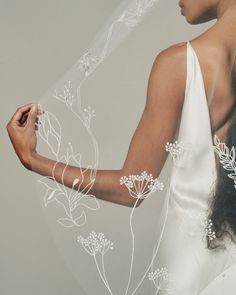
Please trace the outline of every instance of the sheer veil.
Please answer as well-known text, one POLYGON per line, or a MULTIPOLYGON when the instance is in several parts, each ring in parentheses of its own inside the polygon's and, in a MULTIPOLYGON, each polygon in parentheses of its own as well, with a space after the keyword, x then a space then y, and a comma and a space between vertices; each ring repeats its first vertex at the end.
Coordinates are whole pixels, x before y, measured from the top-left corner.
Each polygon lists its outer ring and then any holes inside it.
MULTIPOLYGON (((38 100, 44 112, 40 119, 38 134, 38 149, 42 154, 59 162, 91 170, 91 183, 82 191, 70 189, 52 179, 36 175, 36 186, 44 213, 57 247, 70 271, 86 294, 113 294, 127 295, 142 294, 175 294, 175 286, 179 283, 173 280, 164 256, 158 255, 164 232, 170 205, 169 184, 173 166, 182 168, 178 158, 185 146, 177 146, 167 145, 168 157, 158 179, 154 179, 146 170, 138 175, 125 175, 120 180, 120 184, 125 186, 134 199, 145 198, 142 206, 130 208, 103 201, 89 193, 96 178, 97 169, 120 169, 125 159, 130 141, 144 107, 148 76, 154 56, 157 52, 153 52, 149 65, 142 64, 142 56, 131 42, 139 27, 140 38, 148 33, 148 23, 157 11, 160 13, 162 1, 156 0, 123 0, 96 35, 90 46, 72 67, 38 100), (131 50, 127 53, 122 45, 129 41, 131 50), (123 63, 115 63, 118 57, 127 55, 123 63), (148 192, 144 192, 144 187, 148 187, 148 192)), ((167 28, 158 28, 155 38, 159 41, 167 28)), ((205 237, 205 224, 199 231, 191 234, 205 237)), ((183 219, 181 230, 188 233, 187 219, 183 219)), ((74 185, 82 183, 83 179, 74 178, 74 185)), ((174 244, 169 244, 165 247, 174 247, 174 244)), ((166 238, 161 246, 165 246, 166 238)), ((176 249, 182 246, 176 244, 176 249)))

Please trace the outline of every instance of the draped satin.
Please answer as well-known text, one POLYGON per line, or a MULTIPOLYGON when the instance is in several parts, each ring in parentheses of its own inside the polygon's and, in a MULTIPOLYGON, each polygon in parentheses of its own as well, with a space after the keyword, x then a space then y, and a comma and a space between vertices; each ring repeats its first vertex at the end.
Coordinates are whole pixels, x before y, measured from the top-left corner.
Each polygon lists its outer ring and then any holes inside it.
MULTIPOLYGON (((231 270, 231 276, 233 277, 232 272, 236 275, 235 258, 229 250, 229 249, 214 251, 207 249, 205 227, 205 219, 207 216, 209 208, 209 201, 214 191, 217 178, 216 161, 213 146, 212 131, 208 105, 202 72, 198 58, 190 42, 188 40, 186 46, 187 70, 185 96, 182 111, 180 123, 176 136, 176 140, 184 142, 185 148, 178 161, 174 162, 171 172, 170 181, 170 187, 166 196, 169 200, 167 217, 164 225, 165 229, 161 241, 158 253, 158 268, 166 267, 171 275, 172 285, 172 294, 179 295, 208 295, 210 294, 219 295, 228 294, 226 295, 236 294, 232 285, 236 287, 236 283, 231 281, 230 287, 225 286, 226 278, 226 270, 231 270), (222 294, 223 286, 227 292, 222 294)), ((160 290, 160 294, 169 294, 168 291, 160 290)))

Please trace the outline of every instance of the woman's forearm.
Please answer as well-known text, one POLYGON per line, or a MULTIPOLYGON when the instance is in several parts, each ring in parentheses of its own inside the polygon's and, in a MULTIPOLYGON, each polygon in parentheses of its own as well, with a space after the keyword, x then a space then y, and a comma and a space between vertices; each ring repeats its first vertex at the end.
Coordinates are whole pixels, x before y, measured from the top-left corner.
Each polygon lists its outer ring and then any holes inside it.
POLYGON ((91 176, 92 170, 90 169, 72 166, 59 162, 49 159, 36 153, 34 153, 30 158, 30 164, 29 166, 31 170, 43 176, 52 177, 58 182, 63 184, 68 187, 75 189, 79 189, 79 191, 83 191, 86 187, 90 186, 91 188, 88 195, 91 194, 100 199, 130 207, 133 207, 135 200, 130 196, 126 187, 120 185, 120 177, 123 176, 122 170, 97 170, 95 180, 92 181, 91 176), (77 182, 77 184, 73 186, 73 183, 75 183, 75 179, 82 180, 77 182), (91 187, 91 182, 93 183, 91 187))

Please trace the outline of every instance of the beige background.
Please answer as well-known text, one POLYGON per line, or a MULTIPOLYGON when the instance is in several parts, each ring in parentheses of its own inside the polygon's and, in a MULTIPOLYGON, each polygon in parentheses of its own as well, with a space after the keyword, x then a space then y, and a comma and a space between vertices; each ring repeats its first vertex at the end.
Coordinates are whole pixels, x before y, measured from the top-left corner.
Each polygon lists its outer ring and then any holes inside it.
MULTIPOLYGON (((52 232, 44 215, 35 186, 35 181, 31 174, 23 168, 14 153, 6 132, 5 126, 17 107, 32 101, 38 101, 43 94, 81 55, 93 39, 99 29, 121 0, 56 0, 44 0, 40 1, 30 0, 0 0, 0 56, 1 138, 1 166, 0 247, 0 294, 5 295, 51 295, 96 294, 103 295, 90 278, 90 288, 83 291, 80 287, 80 281, 74 277, 65 262, 53 238, 52 232)), ((171 45, 194 37, 209 27, 212 23, 195 26, 189 25, 180 13, 177 0, 163 0, 144 22, 115 51, 111 58, 111 64, 107 66, 111 73, 108 77, 106 93, 113 96, 108 99, 116 101, 122 93, 118 94, 113 88, 118 80, 126 96, 126 105, 128 109, 135 106, 126 134, 116 134, 116 140, 125 143, 118 162, 110 160, 106 165, 110 165, 114 168, 119 166, 126 153, 127 145, 139 118, 145 101, 145 92, 139 91, 138 84, 144 91, 146 85, 151 65, 158 52, 171 45), (134 76, 131 81, 131 88, 129 82, 129 74, 128 67, 133 66, 134 76)), ((117 216, 120 228, 128 225, 119 216, 128 216, 129 209, 109 203, 102 202, 106 210, 117 216)), ((103 142, 110 137, 101 134, 99 138, 101 153, 101 167, 105 160, 103 153, 103 142)), ((143 206, 142 216, 149 212, 148 206, 143 206)), ((119 277, 116 284, 119 286, 119 277)), ((122 115, 118 112, 117 117, 122 115)))

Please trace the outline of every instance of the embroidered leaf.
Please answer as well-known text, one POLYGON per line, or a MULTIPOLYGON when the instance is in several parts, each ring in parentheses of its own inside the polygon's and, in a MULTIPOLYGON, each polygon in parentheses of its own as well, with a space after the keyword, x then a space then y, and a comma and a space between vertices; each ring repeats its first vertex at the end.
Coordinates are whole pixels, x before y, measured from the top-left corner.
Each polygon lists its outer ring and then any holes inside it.
POLYGON ((44 184, 47 188, 51 188, 47 183, 48 179, 53 180, 54 182, 54 178, 50 176, 45 177, 47 176, 43 177, 37 180, 37 182, 44 184))
POLYGON ((77 226, 83 226, 86 222, 86 215, 84 211, 83 211, 81 215, 74 220, 74 222, 75 222, 77 226))
POLYGON ((61 136, 61 127, 59 122, 55 115, 50 112, 47 112, 51 132, 54 133, 55 136, 59 139, 61 136))
POLYGON ((68 218, 61 218, 57 220, 62 226, 67 227, 71 227, 75 226, 75 223, 73 222, 74 221, 68 218))
POLYGON ((56 195, 54 194, 59 191, 56 189, 57 190, 50 188, 49 189, 48 188, 44 197, 44 203, 46 208, 48 204, 49 203, 51 202, 54 201, 56 195))
POLYGON ((220 141, 217 135, 214 135, 214 141, 215 145, 217 145, 221 142, 220 141))
POLYGON ((230 156, 232 159, 233 162, 235 159, 235 147, 233 146, 230 152, 230 156))
POLYGON ((58 139, 53 133, 49 132, 48 135, 48 143, 52 151, 55 155, 58 155, 60 144, 59 140, 58 139))
POLYGON ((73 187, 79 182, 79 178, 76 178, 73 182, 73 187))
POLYGON ((230 173, 232 174, 228 174, 228 177, 232 179, 236 180, 236 173, 230 173))
POLYGON ((57 194, 55 198, 55 201, 62 206, 63 206, 63 207, 65 211, 68 216, 70 215, 70 209, 68 200, 65 194, 61 192, 62 193, 57 194))
POLYGON ((86 207, 91 210, 98 210, 100 207, 99 202, 98 202, 96 197, 93 195, 86 195, 85 197, 84 195, 82 202, 80 199, 79 202, 75 203, 74 206, 82 206, 86 207))
POLYGON ((232 164, 230 163, 227 165, 223 165, 223 168, 228 171, 232 171, 233 169, 232 164))
POLYGON ((47 111, 44 116, 45 116, 44 124, 42 125, 45 136, 47 138, 48 133, 50 130, 50 125, 49 120, 47 115, 47 111))

